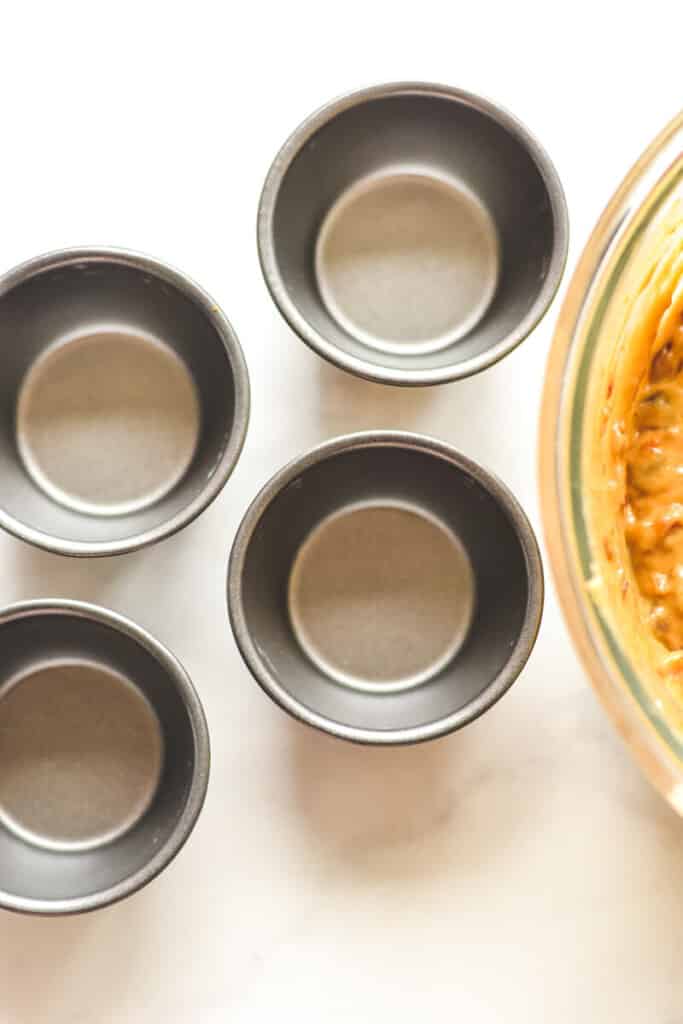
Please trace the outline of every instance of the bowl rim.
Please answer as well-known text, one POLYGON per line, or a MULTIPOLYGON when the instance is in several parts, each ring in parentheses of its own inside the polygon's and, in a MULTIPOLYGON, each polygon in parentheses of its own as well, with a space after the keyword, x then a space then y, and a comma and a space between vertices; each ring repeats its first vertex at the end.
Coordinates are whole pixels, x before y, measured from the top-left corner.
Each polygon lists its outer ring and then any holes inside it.
POLYGON ((340 436, 323 442, 293 459, 275 473, 252 500, 239 526, 229 558, 227 578, 227 601, 230 621, 237 645, 249 671, 268 696, 297 720, 340 738, 366 744, 385 745, 411 744, 437 738, 469 724, 485 712, 505 694, 522 671, 533 649, 541 622, 544 598, 544 582, 541 558, 534 531, 521 505, 507 486, 493 473, 444 442, 429 436, 406 431, 384 430, 357 432, 340 436), (351 726, 330 719, 297 700, 275 677, 252 637, 247 623, 242 597, 242 583, 246 558, 251 539, 265 512, 282 491, 313 466, 344 453, 378 447, 397 447, 444 460, 457 470, 475 480, 493 499, 507 516, 516 534, 523 552, 528 586, 527 606, 517 640, 501 670, 474 699, 452 714, 422 725, 386 730, 351 726))
POLYGON ((592 232, 581 255, 564 298, 547 361, 539 425, 538 480, 544 535, 558 597, 571 637, 596 694, 638 762, 644 774, 678 812, 683 814, 683 790, 680 761, 658 732, 623 677, 622 669, 606 644, 579 567, 570 497, 568 441, 575 383, 572 360, 580 360, 574 349, 589 333, 587 326, 600 303, 602 288, 627 247, 630 234, 658 187, 663 189, 683 151, 683 112, 671 120, 636 161, 613 195, 592 232))
POLYGON ((402 386, 429 386, 465 378, 494 365, 518 346, 535 328, 547 312, 560 285, 567 259, 569 232, 567 204, 561 180, 545 148, 521 121, 504 107, 480 95, 453 86, 417 81, 399 81, 372 85, 343 94, 321 106, 300 123, 277 152, 264 182, 257 214, 257 246, 263 277, 274 303, 289 326, 311 349, 332 364, 371 381, 402 386), (307 321, 290 297, 279 269, 275 253, 274 214, 281 186, 291 165, 303 147, 321 128, 345 111, 364 103, 400 95, 413 95, 437 97, 472 108, 489 117, 516 139, 532 158, 543 180, 551 206, 554 228, 553 247, 544 283, 531 307, 517 325, 499 342, 484 352, 461 363, 426 369, 405 369, 379 365, 346 352, 328 340, 307 321))
POLYGON ((187 711, 193 735, 195 759, 190 785, 184 807, 166 842, 158 848, 146 863, 127 877, 107 888, 85 896, 55 900, 22 897, 0 890, 0 909, 42 916, 70 915, 92 911, 113 904, 136 892, 155 878, 176 856, 188 840, 204 804, 210 774, 210 742, 207 721, 197 692, 188 674, 176 657, 148 631, 121 614, 89 602, 61 599, 38 599, 15 602, 0 609, 0 626, 14 620, 57 614, 80 618, 106 626, 128 637, 148 651, 162 667, 178 693, 187 711))
POLYGON ((238 460, 245 442, 250 412, 250 387, 246 361, 236 333, 218 304, 191 278, 180 270, 153 257, 136 251, 117 247, 71 247, 51 251, 32 258, 18 265, 0 277, 0 300, 14 288, 39 275, 61 267, 82 263, 114 263, 147 273, 171 285, 204 314, 223 346, 233 376, 235 397, 233 423, 228 442, 206 485, 186 506, 158 525, 128 537, 106 541, 80 541, 61 538, 26 524, 0 507, 0 527, 19 539, 56 554, 80 557, 102 557, 130 552, 156 543, 174 534, 196 519, 219 494, 230 476, 238 460))

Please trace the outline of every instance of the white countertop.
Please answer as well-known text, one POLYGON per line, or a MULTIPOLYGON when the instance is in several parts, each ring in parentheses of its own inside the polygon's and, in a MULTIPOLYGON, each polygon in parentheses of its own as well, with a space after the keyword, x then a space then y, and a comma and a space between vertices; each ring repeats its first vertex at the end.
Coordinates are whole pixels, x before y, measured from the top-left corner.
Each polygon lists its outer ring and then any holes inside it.
POLYGON ((324 438, 363 427, 397 427, 434 433, 487 464, 508 481, 536 523, 536 424, 543 369, 559 305, 526 343, 502 364, 472 380, 430 390, 400 391, 365 383, 325 365, 285 328, 262 283, 255 249, 255 205, 270 160, 288 132, 312 109, 338 93, 372 81, 419 78, 456 84, 497 98, 525 121, 547 147, 566 186, 572 233, 570 272, 596 218, 626 169, 679 106, 680 96, 680 6, 651 3, 633 16, 624 5, 468 4, 366 2, 257 4, 62 3, 45 6, 25 0, 3 11, 0 270, 48 249, 74 244, 116 244, 149 252, 189 272, 219 301, 241 337, 251 376, 254 410, 244 455, 221 497, 192 527, 150 551, 95 562, 60 559, 3 536, 0 540, 0 603, 37 596, 83 597, 127 614, 168 644, 193 676, 207 713, 214 751, 209 795, 196 831, 176 861, 149 888, 115 907, 79 918, 43 920, 0 913, 0 1024, 127 1024, 302 1021, 443 1020, 532 1024, 676 1024, 683 1019, 683 826, 641 777, 594 697, 571 649, 550 582, 542 631, 528 667, 510 692, 485 718, 447 740, 404 750, 366 750, 327 738, 289 720, 258 690, 238 656, 226 617, 223 579, 236 524, 256 489, 286 460, 324 438))

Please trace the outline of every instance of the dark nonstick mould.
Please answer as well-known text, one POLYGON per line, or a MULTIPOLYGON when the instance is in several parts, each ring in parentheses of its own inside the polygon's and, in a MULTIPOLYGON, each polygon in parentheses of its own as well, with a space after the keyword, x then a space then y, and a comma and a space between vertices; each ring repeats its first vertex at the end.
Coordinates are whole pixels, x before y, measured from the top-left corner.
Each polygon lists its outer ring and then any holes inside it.
POLYGON ((186 841, 201 810, 209 778, 209 739, 204 714, 191 681, 177 660, 144 630, 120 616, 89 604, 65 601, 35 601, 11 606, 0 614, 0 818, 0 908, 47 915, 83 912, 110 904, 140 889, 165 867, 186 841))
MULTIPOLYGON (((517 678, 534 645, 542 614, 543 578, 540 555, 531 526, 513 495, 497 478, 444 443, 418 435, 399 432, 369 432, 333 439, 292 462, 272 478, 249 507, 234 541, 228 573, 228 606, 237 643, 254 678, 277 703, 300 720, 343 738, 376 744, 405 743, 430 739, 462 727, 495 703, 517 678), (350 591, 348 577, 340 591, 325 568, 326 558, 309 557, 305 551, 322 528, 333 539, 340 515, 354 515, 362 509, 388 514, 387 530, 394 529, 397 510, 406 516, 406 543, 422 543, 412 525, 415 518, 448 536, 461 555, 451 561, 454 645, 449 657, 439 634, 430 634, 429 646, 406 650, 405 658, 415 658, 409 673, 385 684, 372 670, 382 668, 392 644, 402 644, 403 629, 396 630, 396 617, 420 613, 420 603, 442 593, 442 573, 438 565, 416 594, 413 573, 407 580, 401 570, 410 553, 392 538, 374 578, 350 591), (306 585, 296 581, 302 553, 316 600, 306 602, 306 585), (369 655, 364 661, 349 662, 347 655, 360 640, 369 655), (463 635, 463 617, 458 602, 472 605, 463 635), (368 621, 377 632, 377 643, 366 633, 368 621), (413 672, 422 656, 424 672, 413 672), (472 572, 463 572, 463 555, 472 572)), ((345 545, 337 560, 342 574, 359 544, 382 546, 382 533, 372 521, 336 540, 345 545)), ((326 559, 337 557, 330 543, 326 559)), ((400 657, 392 670, 400 672, 400 657)))
POLYGON ((567 256, 568 226, 566 203, 559 178, 545 150, 520 121, 499 106, 464 90, 424 83, 399 83, 376 86, 338 98, 314 113, 297 128, 277 154, 263 187, 258 219, 258 245, 264 277, 276 305, 295 332, 320 355, 344 369, 377 382, 401 385, 430 385, 466 377, 498 361, 524 340, 545 313, 559 285, 567 256))

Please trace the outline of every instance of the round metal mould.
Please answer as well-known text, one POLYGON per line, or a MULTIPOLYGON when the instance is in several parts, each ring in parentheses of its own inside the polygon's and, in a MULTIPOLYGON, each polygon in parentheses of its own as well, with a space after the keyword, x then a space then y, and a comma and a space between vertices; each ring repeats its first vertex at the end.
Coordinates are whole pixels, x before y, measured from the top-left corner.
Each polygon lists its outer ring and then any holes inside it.
POLYGON ((317 353, 340 367, 372 381, 400 385, 432 385, 469 376, 495 363, 518 345, 543 317, 559 285, 566 260, 568 240, 567 208, 560 180, 544 148, 514 116, 486 99, 458 89, 425 83, 399 83, 376 86, 338 98, 314 113, 295 130, 275 158, 264 185, 258 216, 258 246, 264 277, 277 307, 296 333, 317 353))
POLYGON ((249 414, 249 383, 245 361, 234 331, 214 301, 183 274, 150 257, 118 249, 64 249, 26 262, 0 279, 0 526, 22 539, 60 554, 80 556, 115 555, 155 543, 189 524, 220 492, 236 463, 244 442, 249 414))
POLYGON ((484 712, 505 693, 525 665, 537 636, 543 605, 543 570, 533 530, 514 496, 497 478, 441 441, 403 432, 364 432, 335 439, 292 461, 267 483, 246 512, 233 544, 228 573, 228 608, 233 631, 247 667, 269 696, 295 717, 341 738, 375 744, 409 743, 434 738, 464 726, 484 712))
POLYGON ((44 600, 14 604, 0 613, 0 830, 0 908, 44 915, 67 914, 95 910, 134 893, 161 872, 183 846, 194 826, 205 797, 209 772, 209 737, 202 707, 188 675, 170 652, 141 628, 113 612, 82 602, 44 600))

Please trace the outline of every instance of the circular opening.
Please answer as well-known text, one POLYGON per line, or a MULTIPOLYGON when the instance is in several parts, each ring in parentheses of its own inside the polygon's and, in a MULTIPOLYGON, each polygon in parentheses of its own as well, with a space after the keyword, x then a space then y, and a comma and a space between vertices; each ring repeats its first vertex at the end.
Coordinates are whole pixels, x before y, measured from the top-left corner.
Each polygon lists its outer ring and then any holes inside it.
POLYGON ((567 214, 561 185, 548 156, 522 125, 504 110, 474 94, 433 84, 404 82, 378 86, 339 98, 318 111, 297 128, 276 156, 264 186, 259 211, 259 253, 264 275, 274 301, 291 326, 317 353, 349 371, 386 384, 427 385, 468 376, 496 362, 525 338, 545 312, 557 289, 567 253, 567 214))
POLYGON ((437 520, 409 507, 371 503, 344 509, 329 516, 314 528, 299 549, 289 580, 289 610, 293 629, 304 652, 327 675, 356 689, 381 691, 400 690, 422 683, 437 674, 460 649, 471 621, 474 601, 474 578, 470 562, 458 538, 437 520))
POLYGON ((53 850, 72 851, 91 849, 112 841, 131 829, 148 808, 159 784, 164 749, 159 722, 149 702, 131 682, 109 668, 93 663, 63 661, 31 669, 6 683, 0 692, 0 822, 29 843, 53 850))
POLYGON ((534 643, 542 611, 543 581, 539 554, 530 525, 504 485, 449 447, 419 435, 388 431, 352 435, 330 441, 286 466, 261 490, 244 517, 233 546, 228 577, 230 619, 240 651, 258 682, 273 699, 297 718, 340 737, 378 744, 408 743, 440 736, 472 721, 505 693, 527 660, 534 643))
POLYGON ((30 368, 21 387, 17 407, 17 443, 24 465, 35 483, 55 501, 77 511, 104 516, 124 515, 151 505, 172 490, 185 474, 196 451, 200 428, 200 408, 195 384, 182 359, 155 336, 128 327, 101 326, 69 335, 47 349, 30 368))
POLYGON ((498 277, 499 249, 495 225, 488 211, 471 190, 454 180, 425 171, 397 168, 369 176, 345 191, 328 212, 320 231, 316 251, 316 273, 321 295, 332 317, 358 340, 381 351, 402 353, 435 351, 448 346, 471 330, 482 318, 494 296, 498 277))

